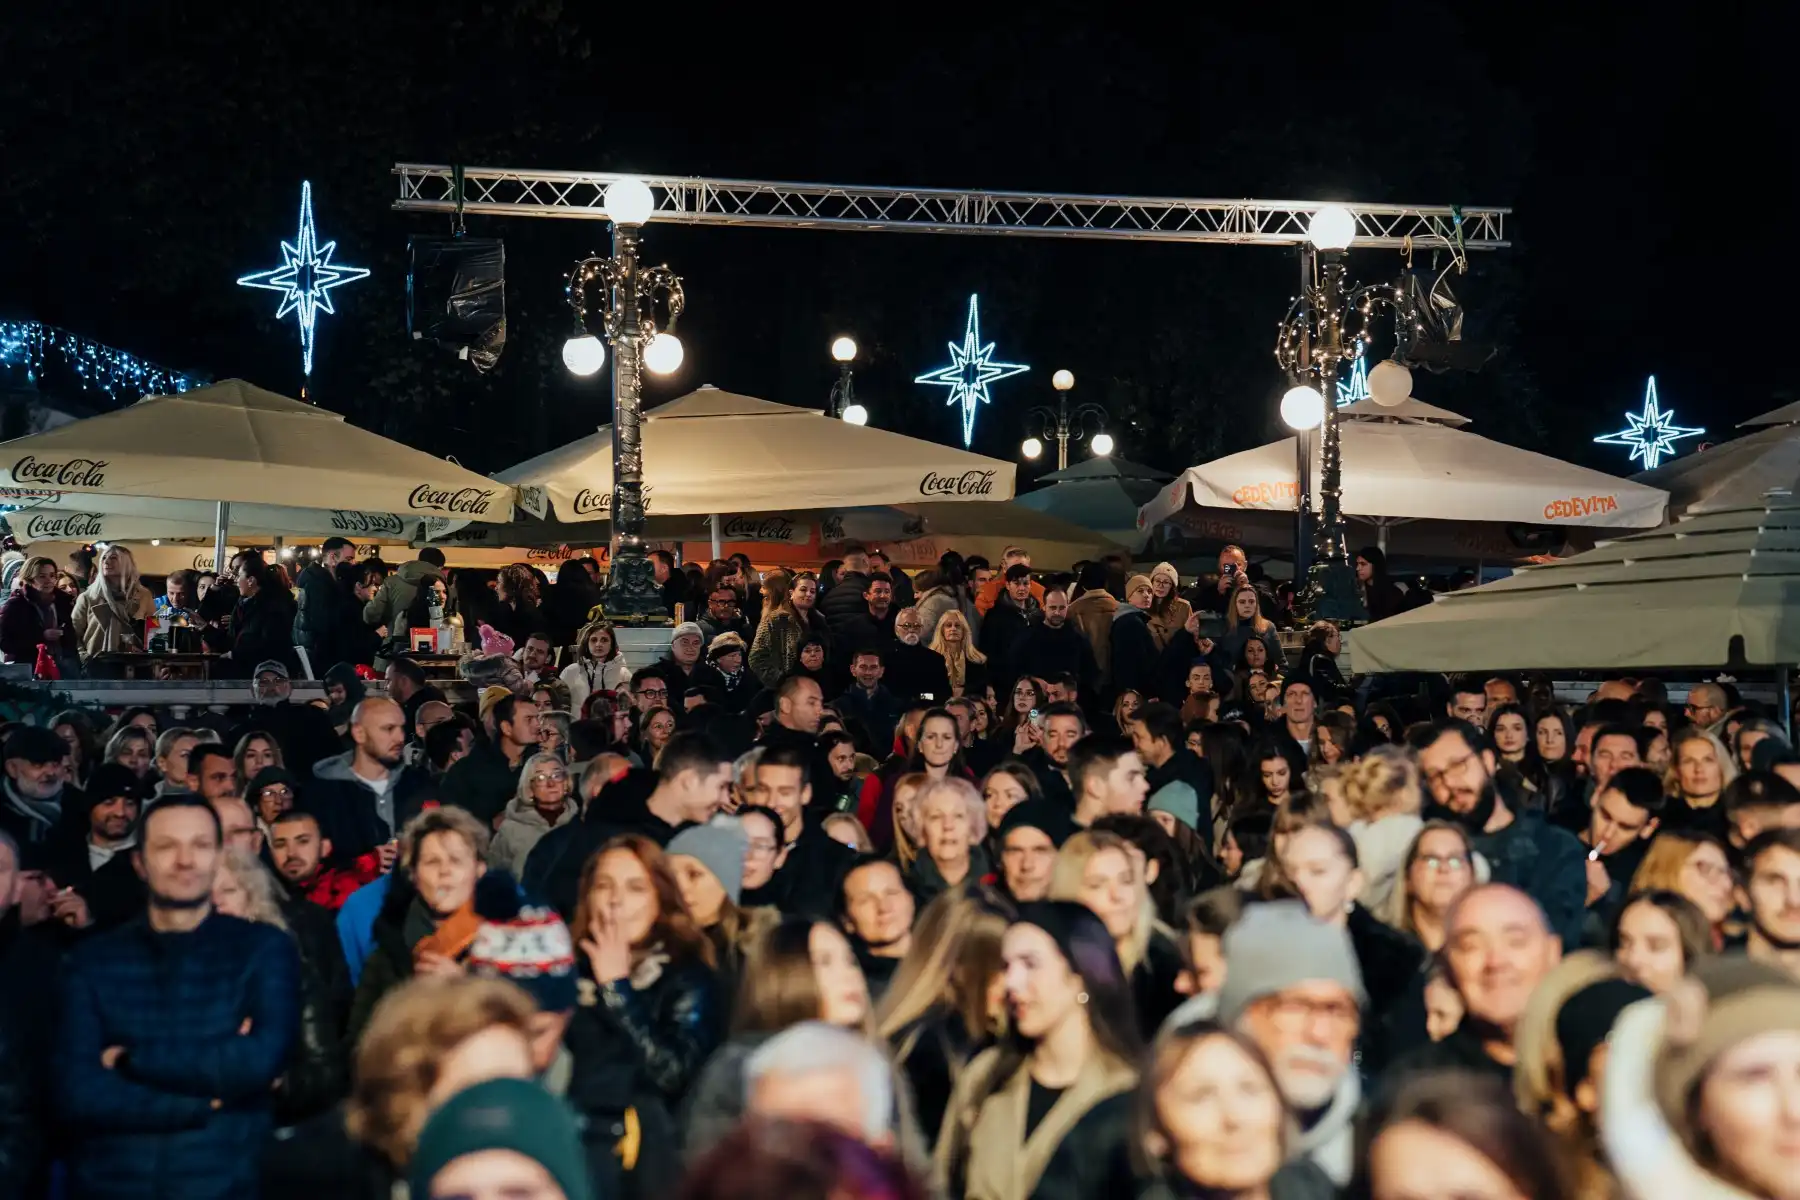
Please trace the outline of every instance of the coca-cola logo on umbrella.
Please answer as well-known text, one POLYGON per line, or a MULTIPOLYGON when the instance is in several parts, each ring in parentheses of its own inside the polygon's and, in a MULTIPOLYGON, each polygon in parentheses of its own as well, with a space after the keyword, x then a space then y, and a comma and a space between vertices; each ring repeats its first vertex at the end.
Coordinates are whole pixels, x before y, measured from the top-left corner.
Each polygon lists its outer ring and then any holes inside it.
POLYGON ((731 540, 786 543, 794 540, 796 529, 794 521, 789 517, 778 515, 769 516, 733 517, 725 521, 722 532, 723 537, 731 540))
MULTIPOLYGON (((613 499, 611 491, 599 491, 583 488, 576 492, 573 501, 574 515, 581 516, 611 512, 613 499)), ((652 487, 644 486, 641 490, 643 506, 647 513, 651 507, 652 487)))
POLYGON ((334 530, 359 534, 366 536, 381 535, 399 536, 403 531, 405 523, 401 518, 394 514, 346 510, 332 510, 329 517, 329 524, 334 530))
POLYGON ((109 466, 109 461, 84 458, 77 458, 64 461, 39 460, 29 454, 17 460, 12 469, 13 479, 18 482, 50 484, 66 488, 100 488, 104 486, 105 468, 109 466))
POLYGON ((958 474, 938 474, 930 471, 922 478, 919 490, 921 495, 932 496, 984 496, 992 493, 995 485, 996 471, 971 469, 958 474))
POLYGON ((25 520, 25 541, 46 540, 84 540, 100 537, 102 530, 102 515, 93 513, 78 513, 74 514, 36 515, 25 520))
POLYGON ((459 514, 484 514, 496 494, 496 489, 466 488, 456 489, 435 487, 428 484, 421 484, 410 493, 408 503, 410 508, 459 514))

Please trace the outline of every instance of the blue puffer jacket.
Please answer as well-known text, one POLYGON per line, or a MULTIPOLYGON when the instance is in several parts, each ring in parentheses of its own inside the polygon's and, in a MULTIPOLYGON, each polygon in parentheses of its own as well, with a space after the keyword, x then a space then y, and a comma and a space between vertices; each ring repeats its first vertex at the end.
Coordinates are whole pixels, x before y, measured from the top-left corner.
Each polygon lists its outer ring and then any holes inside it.
POLYGON ((214 913, 190 933, 156 933, 143 917, 80 944, 69 957, 64 983, 62 1023, 53 1065, 57 1112, 71 1139, 70 1195, 75 1198, 234 1200, 257 1195, 259 1155, 272 1123, 273 1083, 283 1071, 297 1037, 301 993, 299 957, 291 938, 280 929, 214 913), (101 1064, 105 1049, 122 1046, 126 1056, 115 1070, 101 1064))

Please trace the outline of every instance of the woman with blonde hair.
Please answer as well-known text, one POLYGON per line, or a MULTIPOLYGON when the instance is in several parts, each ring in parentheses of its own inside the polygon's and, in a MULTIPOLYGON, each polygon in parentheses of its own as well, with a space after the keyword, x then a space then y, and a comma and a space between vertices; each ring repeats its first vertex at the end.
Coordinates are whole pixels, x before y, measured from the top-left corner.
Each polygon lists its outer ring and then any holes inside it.
POLYGON ((1174 933, 1158 919, 1145 876, 1149 864, 1142 853, 1119 835, 1101 831, 1084 831, 1071 836, 1057 853, 1048 894, 1051 899, 1081 902, 1098 916, 1114 940, 1116 953, 1130 985, 1139 1028, 1154 1031, 1182 1000, 1175 990, 1182 968, 1181 952, 1174 933))
POLYGON ((1159 562, 1150 573, 1152 599, 1148 614, 1148 625, 1158 651, 1164 650, 1174 635, 1184 629, 1192 613, 1191 604, 1179 596, 1180 579, 1177 569, 1170 562, 1159 562))
POLYGON ((960 610, 950 609, 942 615, 928 647, 944 659, 951 686, 952 696, 985 697, 989 679, 986 656, 977 648, 970 623, 960 610))
POLYGON ((95 578, 75 600, 70 619, 84 661, 98 654, 115 651, 140 651, 144 649, 145 622, 154 614, 154 600, 149 590, 139 580, 138 569, 132 552, 122 545, 112 544, 102 554, 95 578))
POLYGON ((1252 641, 1261 642, 1265 652, 1264 665, 1271 670, 1284 661, 1275 625, 1261 612, 1259 592, 1251 582, 1243 579, 1232 592, 1226 607, 1226 632, 1218 641, 1214 654, 1215 674, 1233 672, 1245 665, 1245 646, 1252 641))
POLYGON ((1661 829, 1652 841, 1630 883, 1630 894, 1664 890, 1686 897, 1700 910, 1710 928, 1713 949, 1722 947, 1726 939, 1726 928, 1737 908, 1734 877, 1725 843, 1721 839, 1699 831, 1678 832, 1661 829))
POLYGON ((876 1032, 892 1049, 894 1061, 907 1075, 923 1130, 935 1139, 951 1094, 965 1064, 1004 1029, 1005 1009, 997 988, 1001 980, 1000 946, 1010 915, 988 892, 946 893, 924 908, 913 931, 910 949, 897 970, 875 1014, 876 1032))
POLYGON ((1340 777, 1349 821, 1345 826, 1355 841, 1364 879, 1362 901, 1373 913, 1385 912, 1406 862, 1407 851, 1424 825, 1419 815, 1423 797, 1417 763, 1402 746, 1374 746, 1361 758, 1344 766, 1340 777))
POLYGON ((1664 789, 1670 801, 1665 807, 1660 826, 1661 833, 1692 831, 1720 836, 1726 832, 1726 818, 1723 805, 1719 803, 1722 793, 1740 774, 1738 762, 1717 735, 1701 727, 1687 726, 1670 737, 1671 760, 1664 778, 1664 789))
POLYGON ((920 905, 928 904, 943 893, 962 891, 977 885, 992 867, 981 843, 988 830, 984 801, 972 782, 954 774, 925 782, 912 805, 912 820, 925 853, 916 855, 906 881, 920 905))
POLYGON ((532 1040, 539 1009, 529 994, 510 982, 460 976, 415 979, 393 990, 378 1004, 354 1050, 352 1082, 346 1103, 268 1142, 262 1157, 262 1196, 267 1200, 315 1200, 327 1196, 353 1200, 390 1200, 404 1179, 424 1123, 437 1107, 467 1086, 493 1078, 532 1078, 537 1072, 532 1040))

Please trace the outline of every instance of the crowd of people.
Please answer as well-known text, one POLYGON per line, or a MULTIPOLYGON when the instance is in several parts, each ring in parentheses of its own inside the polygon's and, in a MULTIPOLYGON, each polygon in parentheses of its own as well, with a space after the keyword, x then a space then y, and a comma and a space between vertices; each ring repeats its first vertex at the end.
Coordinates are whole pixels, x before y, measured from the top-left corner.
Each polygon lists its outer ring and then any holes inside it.
MULTIPOLYGON (((1232 547, 1190 587, 1168 563, 1141 575, 1109 562, 1043 574, 1016 548, 995 564, 951 554, 913 577, 857 546, 818 573, 656 562, 673 638, 660 660, 627 667, 588 565, 565 564, 553 589, 522 564, 487 584, 422 555, 375 580, 349 545, 328 543, 297 580, 286 645, 330 666, 324 707, 297 702, 280 638, 251 642, 253 706, 174 721, 146 708, 6 728, 0 815, 0 1197, 810 1197, 1584 1200, 1800 1199, 1800 759, 1773 715, 1720 679, 1691 686, 1678 706, 1660 680, 1609 679, 1567 704, 1544 677, 1346 679, 1335 626, 1290 627, 1285 603, 1232 547), (461 615, 466 688, 439 688, 406 652, 405 628, 461 615)), ((26 563, 0 621, 9 657, 27 618, 63 631, 56 564, 26 563)), ((1369 608, 1399 603, 1372 548, 1357 563, 1369 608)))

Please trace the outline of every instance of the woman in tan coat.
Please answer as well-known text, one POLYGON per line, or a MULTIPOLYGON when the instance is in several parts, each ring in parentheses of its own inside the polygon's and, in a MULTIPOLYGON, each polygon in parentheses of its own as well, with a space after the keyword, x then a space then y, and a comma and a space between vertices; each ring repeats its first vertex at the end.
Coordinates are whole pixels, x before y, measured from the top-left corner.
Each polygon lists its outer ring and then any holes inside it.
POLYGON ((934 1192, 973 1200, 1082 1200, 1133 1194, 1129 1146, 1138 1044, 1130 990, 1104 925, 1085 907, 1071 901, 1026 904, 1002 936, 1001 961, 1012 1030, 1003 1042, 975 1057, 959 1076, 944 1117, 933 1163, 934 1192))
POLYGON ((1160 562, 1150 573, 1153 597, 1149 612, 1149 628, 1158 650, 1165 649, 1174 634, 1184 629, 1193 611, 1189 602, 1179 596, 1179 575, 1172 563, 1160 562))
POLYGON ((113 651, 144 649, 145 623, 154 613, 154 600, 149 590, 141 584, 134 556, 126 547, 115 544, 107 548, 99 562, 99 572, 93 581, 75 600, 70 621, 79 641, 79 654, 84 661, 97 654, 113 651))

